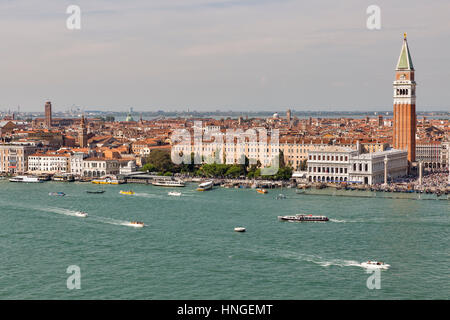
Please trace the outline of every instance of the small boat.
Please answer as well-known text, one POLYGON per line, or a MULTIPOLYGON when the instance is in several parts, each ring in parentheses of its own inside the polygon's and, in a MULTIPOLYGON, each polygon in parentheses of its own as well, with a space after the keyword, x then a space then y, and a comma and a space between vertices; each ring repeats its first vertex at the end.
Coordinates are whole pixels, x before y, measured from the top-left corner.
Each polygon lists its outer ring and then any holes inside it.
POLYGON ((65 193, 63 192, 50 192, 49 195, 52 196, 65 196, 65 193))
POLYGON ((145 226, 146 225, 142 222, 137 221, 133 221, 128 224, 131 226, 137 228, 141 228, 145 226))
POLYGON ((388 264, 383 263, 385 262, 373 261, 369 261, 361 263, 361 267, 375 269, 387 269, 391 266, 388 264))
POLYGON ((294 216, 278 216, 278 219, 282 221, 286 221, 303 222, 325 222, 329 221, 329 218, 325 216, 316 216, 310 215, 298 214, 294 216))
POLYGON ((101 194, 105 192, 104 190, 92 191, 88 191, 90 190, 86 191, 87 193, 92 194, 101 194))
POLYGON ((79 211, 80 212, 76 212, 75 215, 75 216, 85 218, 89 215, 85 212, 79 211))
POLYGON ((246 228, 242 227, 237 227, 233 229, 235 230, 233 231, 238 232, 246 232, 246 228))
POLYGON ((118 192, 121 194, 128 195, 134 195, 135 193, 135 192, 131 190, 127 191, 120 190, 122 191, 118 192))
POLYGON ((198 185, 197 191, 206 191, 212 189, 213 185, 213 181, 209 181, 202 183, 198 185))
POLYGON ((181 196, 182 195, 181 192, 169 192, 168 195, 171 196, 181 196))
POLYGON ((286 199, 287 198, 284 194, 280 194, 276 196, 275 199, 279 200, 280 199, 286 199))
POLYGON ((261 194, 266 194, 269 192, 265 189, 256 189, 257 192, 261 194))

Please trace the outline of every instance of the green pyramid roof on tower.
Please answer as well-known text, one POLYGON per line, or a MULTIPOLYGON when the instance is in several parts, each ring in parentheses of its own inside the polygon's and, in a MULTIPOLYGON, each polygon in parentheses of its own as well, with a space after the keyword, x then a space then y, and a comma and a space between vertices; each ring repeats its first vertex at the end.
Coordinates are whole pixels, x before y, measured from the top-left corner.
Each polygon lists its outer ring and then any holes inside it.
POLYGON ((397 66, 397 70, 414 70, 414 69, 407 41, 406 34, 405 32, 404 39, 402 49, 400 55, 397 66))

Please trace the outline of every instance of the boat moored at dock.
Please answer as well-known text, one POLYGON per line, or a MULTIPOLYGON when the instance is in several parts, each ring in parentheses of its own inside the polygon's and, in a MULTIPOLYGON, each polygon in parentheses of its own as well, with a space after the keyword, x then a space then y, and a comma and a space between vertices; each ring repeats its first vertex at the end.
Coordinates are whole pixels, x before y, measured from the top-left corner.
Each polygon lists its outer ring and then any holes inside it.
POLYGON ((197 191, 204 191, 211 190, 213 186, 213 181, 209 181, 202 183, 198 185, 197 191))
POLYGON ((279 216, 278 219, 282 221, 305 222, 325 222, 329 221, 329 218, 325 216, 319 216, 300 214, 296 214, 298 215, 288 216, 279 216))
POLYGON ((39 183, 43 182, 37 177, 33 176, 15 176, 17 177, 10 178, 9 181, 12 182, 33 183, 39 183))
POLYGON ((160 179, 162 180, 157 180, 153 182, 152 183, 153 186, 170 187, 184 187, 185 185, 184 181, 180 180, 168 180, 160 179))

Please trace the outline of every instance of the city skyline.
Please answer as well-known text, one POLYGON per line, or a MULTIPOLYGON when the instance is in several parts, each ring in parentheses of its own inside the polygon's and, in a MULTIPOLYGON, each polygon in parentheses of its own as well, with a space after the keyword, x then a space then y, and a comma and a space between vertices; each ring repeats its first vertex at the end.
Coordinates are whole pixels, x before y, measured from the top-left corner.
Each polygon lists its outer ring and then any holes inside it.
POLYGON ((188 1, 159 2, 129 1, 126 5, 117 3, 76 1, 82 11, 82 30, 67 30, 65 26, 67 1, 60 6, 46 0, 38 7, 29 1, 14 1, 1 4, 5 59, 0 63, 5 74, 0 83, 4 93, 0 102, 0 110, 16 110, 18 105, 23 112, 41 111, 46 100, 52 101, 54 111, 64 111, 73 106, 81 106, 86 110, 125 111, 132 106, 136 112, 150 111, 221 110, 263 111, 291 109, 295 111, 386 111, 392 110, 392 77, 403 32, 407 32, 419 78, 417 111, 450 111, 446 86, 450 79, 449 69, 445 62, 448 50, 448 19, 444 16, 450 7, 448 3, 440 1, 431 8, 418 1, 401 1, 395 5, 383 0, 376 4, 381 8, 381 30, 368 30, 366 26, 368 3, 353 1, 337 5, 330 1, 318 4, 295 1, 188 1))

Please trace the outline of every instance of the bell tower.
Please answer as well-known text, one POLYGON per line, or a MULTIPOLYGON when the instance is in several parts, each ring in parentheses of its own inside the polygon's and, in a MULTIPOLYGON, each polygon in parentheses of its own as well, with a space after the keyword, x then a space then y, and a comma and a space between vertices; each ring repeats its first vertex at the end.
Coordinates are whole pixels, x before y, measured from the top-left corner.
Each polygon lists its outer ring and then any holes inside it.
POLYGON ((416 145, 416 90, 415 73, 408 45, 406 32, 404 36, 401 52, 397 63, 395 81, 393 82, 394 96, 394 110, 393 133, 393 147, 396 149, 408 151, 408 159, 409 165, 415 161, 416 145))

